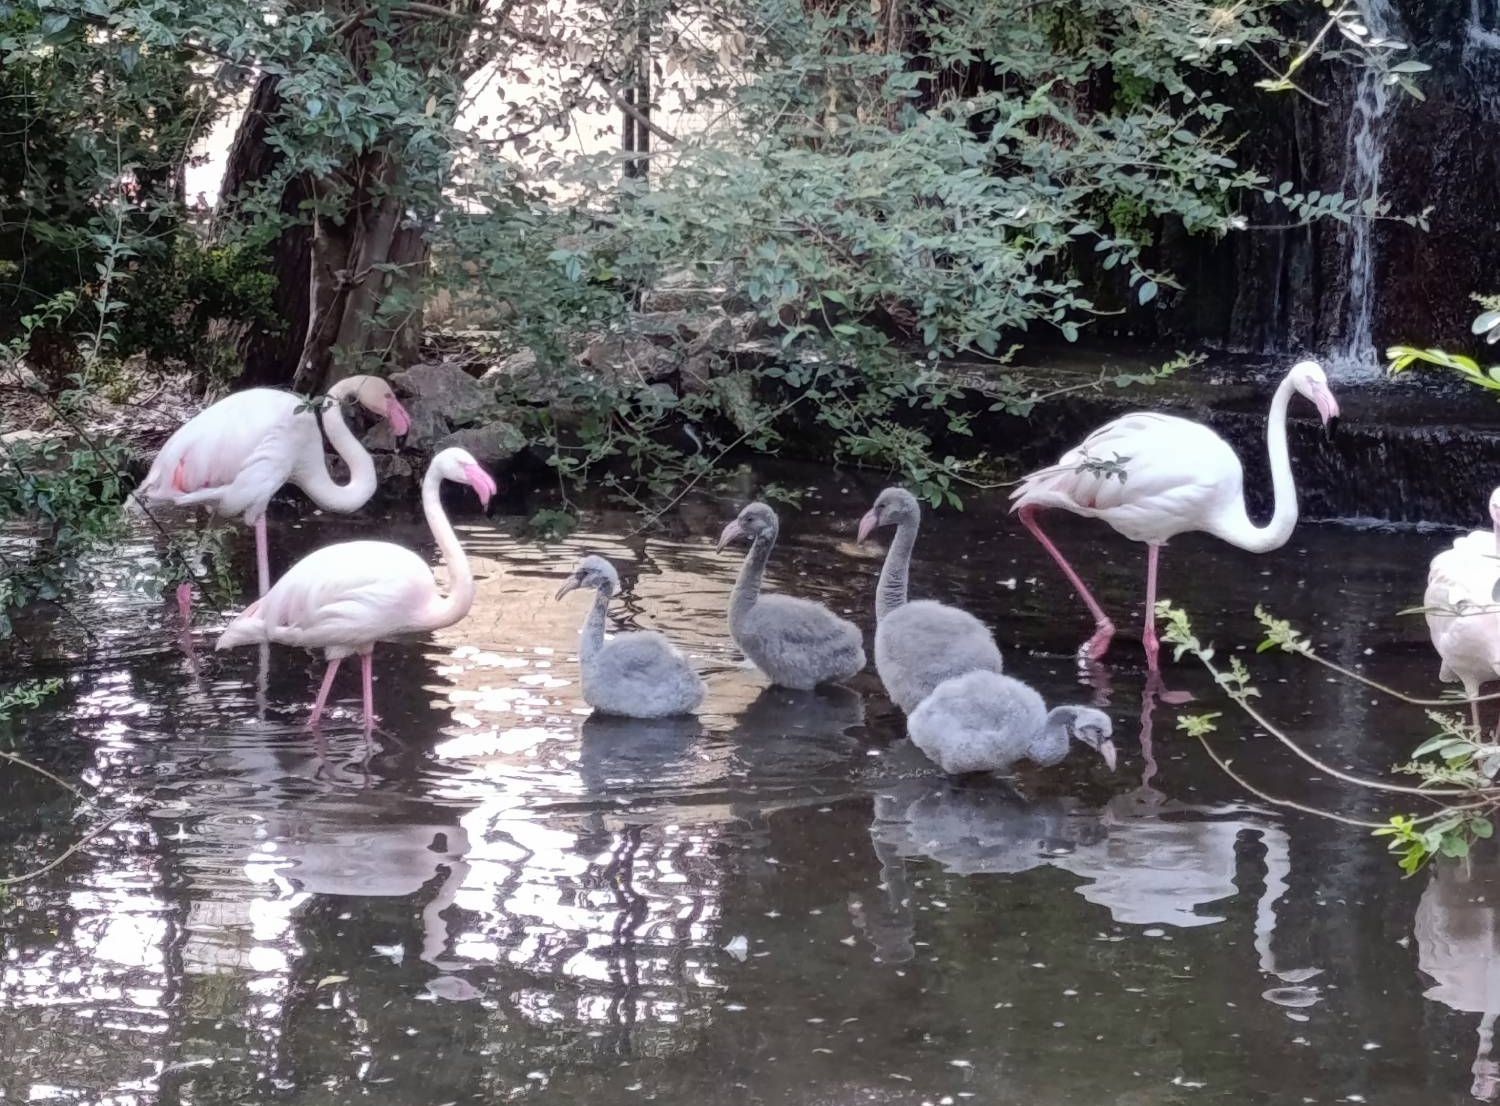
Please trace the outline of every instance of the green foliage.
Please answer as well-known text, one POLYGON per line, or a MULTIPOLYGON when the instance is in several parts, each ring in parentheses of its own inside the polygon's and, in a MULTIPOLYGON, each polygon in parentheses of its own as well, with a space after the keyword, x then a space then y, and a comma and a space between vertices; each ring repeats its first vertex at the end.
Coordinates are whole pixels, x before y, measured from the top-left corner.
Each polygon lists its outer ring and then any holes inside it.
POLYGON ((60 600, 82 557, 100 549, 121 532, 121 509, 126 493, 123 473, 126 451, 112 442, 86 446, 45 439, 0 444, 0 528, 19 523, 19 532, 31 535, 25 554, 0 555, 5 578, 0 584, 0 641, 9 635, 9 612, 36 600, 60 600))
MULTIPOLYGON (((1364 823, 1375 836, 1387 838, 1402 870, 1410 876, 1436 857, 1465 858, 1474 842, 1493 837, 1492 811, 1500 804, 1500 791, 1495 782, 1500 773, 1500 745, 1455 716, 1428 712, 1439 733, 1418 745, 1409 761, 1395 770, 1421 779, 1418 788, 1371 784, 1323 765, 1299 749, 1299 755, 1336 778, 1387 792, 1403 792, 1431 799, 1440 809, 1424 816, 1394 815, 1384 824, 1364 823)), ((1177 658, 1191 654, 1211 673, 1228 698, 1286 746, 1298 747, 1252 707, 1249 700, 1259 695, 1243 662, 1233 657, 1227 671, 1215 666, 1213 648, 1204 646, 1194 634, 1187 614, 1165 602, 1158 604, 1158 614, 1167 624, 1162 639, 1175 647, 1177 658)), ((1319 656, 1309 640, 1286 621, 1257 606, 1256 616, 1267 634, 1256 652, 1276 650, 1308 659, 1375 689, 1417 705, 1427 702, 1399 694, 1319 656)), ((1179 728, 1204 742, 1216 731, 1217 714, 1200 714, 1179 719, 1179 728)), ((1296 803, 1288 804, 1313 813, 1323 812, 1296 803)), ((1340 815, 1327 815, 1342 821, 1352 821, 1340 815)))
POLYGON ((1372 830, 1372 836, 1388 838, 1389 850, 1396 855, 1400 869, 1408 876, 1416 874, 1433 858, 1439 856, 1458 859, 1467 858, 1474 841, 1491 839, 1495 830, 1489 818, 1465 812, 1456 812, 1433 819, 1418 819, 1412 816, 1393 815, 1388 824, 1372 830))
POLYGON ((119 19, 112 5, 94 0, 89 4, 0 3, 0 299, 17 312, 0 318, 0 338, 14 338, 16 316, 48 315, 47 306, 72 295, 77 312, 32 329, 27 357, 33 367, 58 386, 85 356, 97 358, 119 324, 130 273, 160 265, 180 231, 184 208, 177 194, 191 145, 213 118, 214 104, 228 93, 196 73, 179 47, 127 31, 101 35, 100 28, 119 19))
MULTIPOLYGON (((128 301, 121 318, 114 351, 119 358, 142 352, 153 361, 173 360, 191 365, 206 373, 225 367, 204 363, 205 350, 209 348, 210 326, 215 323, 246 324, 273 329, 281 325, 273 305, 275 278, 265 271, 264 253, 244 243, 206 245, 193 233, 182 233, 161 256, 131 273, 128 301)), ((221 371, 212 374, 222 380, 230 374, 221 371)))
POLYGON ((1309 641, 1286 620, 1277 619, 1262 606, 1258 604, 1254 612, 1257 620, 1266 632, 1266 636, 1256 647, 1256 653, 1264 653, 1273 649, 1278 649, 1283 652, 1311 655, 1313 650, 1309 641))
MULTIPOLYGON (((1082 263, 1103 274, 1111 300, 1147 306, 1179 285, 1143 253, 1164 219, 1197 234, 1226 235, 1243 226, 1240 205, 1264 194, 1301 218, 1381 217, 1337 196, 1297 195, 1235 159, 1239 135, 1221 91, 1255 52, 1274 58, 1284 42, 1272 19, 1289 0, 1173 0, 1161 9, 1102 0, 1018 6, 1005 0, 903 9, 907 32, 895 43, 879 6, 644 1, 632 7, 585 0, 556 21, 532 3, 322 5, 265 13, 249 0, 198 0, 172 5, 70 0, 5 0, 0 5, 0 54, 10 86, 26 171, 0 188, 5 203, 26 196, 25 249, 0 250, 11 278, 24 255, 74 258, 38 299, 73 290, 78 313, 30 345, 33 362, 55 349, 58 379, 77 369, 68 352, 190 354, 207 317, 264 325, 267 287, 252 272, 259 250, 292 222, 313 224, 314 275, 334 281, 313 332, 336 331, 344 367, 386 359, 395 333, 435 287, 494 310, 495 351, 532 350, 538 370, 507 397, 565 481, 606 470, 624 497, 664 498, 705 475, 729 448, 775 449, 787 424, 821 433, 840 458, 899 471, 929 502, 956 505, 979 460, 946 455, 933 436, 966 437, 969 423, 935 365, 954 356, 1006 365, 1022 338, 1053 335, 1075 342, 1103 309, 1077 274, 1082 263), (770 371, 736 370, 721 351, 673 350, 708 383, 695 388, 579 369, 578 353, 600 334, 631 335, 639 292, 688 267, 725 288, 724 302, 754 313, 772 345, 770 371), (204 253, 184 246, 180 177, 194 139, 253 77, 276 83, 274 102, 263 115, 269 167, 216 223, 229 244, 204 253), (657 138, 652 159, 624 163, 616 150, 579 156, 569 128, 577 113, 615 107, 637 81, 643 45, 666 85, 704 121, 701 131, 657 138), (478 73, 537 94, 499 96, 496 116, 474 121, 460 111, 478 73), (434 263, 392 261, 396 233, 421 234, 434 263), (529 73, 555 75, 539 89, 529 73)), ((1000 383, 995 402, 1023 414, 1036 400, 1028 388, 1000 383)), ((1377 66, 1389 47, 1352 43, 1377 66)), ((1325 52, 1311 43, 1293 69, 1325 52)))
POLYGON ((527 528, 532 537, 541 542, 563 541, 578 528, 579 518, 570 511, 550 509, 543 509, 534 513, 527 521, 527 528))
POLYGON ((47 698, 59 691, 64 682, 56 677, 42 680, 30 680, 12 684, 0 690, 0 724, 7 722, 18 710, 34 708, 47 698))
MULTIPOLYGON (((1418 364, 1429 364, 1455 372, 1473 385, 1489 391, 1500 391, 1500 365, 1483 367, 1473 358, 1435 348, 1421 348, 1399 345, 1393 345, 1387 349, 1388 370, 1392 376, 1406 371, 1418 364)), ((1472 321, 1471 332, 1477 337, 1482 336, 1488 345, 1500 341, 1500 296, 1475 294, 1472 298, 1485 309, 1472 321)))

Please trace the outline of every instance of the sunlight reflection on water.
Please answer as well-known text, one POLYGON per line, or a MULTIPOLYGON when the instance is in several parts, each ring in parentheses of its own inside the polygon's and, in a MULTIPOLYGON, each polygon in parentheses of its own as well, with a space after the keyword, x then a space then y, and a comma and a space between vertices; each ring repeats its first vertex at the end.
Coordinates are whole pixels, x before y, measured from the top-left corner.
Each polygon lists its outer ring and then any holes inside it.
MULTIPOLYGON (((628 538, 622 516, 545 549, 482 521, 459 527, 479 581, 474 615, 431 639, 377 648, 375 693, 384 737, 369 751, 358 733, 357 683, 346 673, 323 741, 301 730, 318 663, 292 650, 215 654, 210 610, 190 661, 174 637, 165 603, 128 586, 128 563, 150 557, 149 534, 118 553, 119 579, 80 610, 99 640, 87 651, 66 627, 31 627, 36 657, 71 657, 67 694, 27 720, 23 746, 59 772, 95 784, 106 808, 142 803, 55 872, 0 903, 0 1098, 46 1102, 394 1101, 419 1106, 464 1100, 810 1102, 985 1100, 1096 1101, 1125 1085, 1161 1101, 1190 1068, 1219 1092, 1293 1106, 1315 1079, 1357 1094, 1371 1082, 1394 1088, 1429 1056, 1442 1086, 1454 1084, 1441 1055, 1474 1056, 1472 1013, 1492 1020, 1492 1004, 1458 990, 1477 947, 1449 935, 1461 906, 1389 876, 1369 844, 1250 805, 1181 743, 1162 736, 1146 771, 1129 755, 1115 779, 1081 763, 1005 786, 965 787, 940 780, 906 741, 872 674, 811 696, 768 689, 726 641, 723 605, 739 559, 710 552, 727 507, 693 501, 683 508, 688 536, 628 538), (578 698, 575 640, 586 603, 551 599, 560 576, 584 550, 616 557, 626 580, 610 629, 660 628, 706 673, 711 691, 700 718, 651 723, 592 717, 578 698), (1338 1026, 1385 1016, 1355 977, 1408 980, 1380 1003, 1421 1011, 1419 977, 1396 942, 1415 918, 1430 998, 1469 1018, 1414 1045, 1350 1053, 1338 1026), (1316 1044, 1318 1069, 1279 1056, 1292 1035, 1316 1044), (1170 1049, 1132 1043, 1130 1026, 1170 1049)), ((969 605, 998 626, 1009 666, 1057 698, 1110 697, 1123 749, 1135 747, 1133 656, 1121 660, 1114 692, 1078 687, 1069 654, 1082 625, 1047 566, 991 517, 933 521, 915 587, 969 605)), ((879 550, 855 548, 848 531, 869 490, 824 489, 790 527, 773 576, 865 623, 879 550)), ((42 783, 16 781, 0 829, 17 871, 56 854, 86 823, 42 783)), ((1316 618, 1373 619, 1422 538, 1361 535, 1370 562, 1316 618)), ((1247 612, 1267 579, 1186 547, 1171 581, 1186 591, 1233 579, 1221 609, 1247 612)), ((1278 693, 1332 733, 1365 740, 1358 720, 1322 718, 1321 685, 1288 671, 1278 693)), ((1134 560, 1100 544, 1101 594, 1125 610, 1135 594, 1134 560)), ((326 520, 272 533, 275 559, 349 525, 326 520)), ((1328 532, 1304 528, 1288 557, 1322 562, 1328 532)), ((420 544, 421 531, 393 523, 395 539, 420 544)), ((1461 907, 1492 927, 1491 903, 1461 907)))

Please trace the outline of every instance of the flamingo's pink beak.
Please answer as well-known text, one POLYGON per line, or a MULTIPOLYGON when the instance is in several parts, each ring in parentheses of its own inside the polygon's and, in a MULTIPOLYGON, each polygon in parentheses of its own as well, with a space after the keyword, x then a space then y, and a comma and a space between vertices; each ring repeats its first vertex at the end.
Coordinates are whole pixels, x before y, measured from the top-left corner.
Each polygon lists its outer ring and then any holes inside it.
POLYGON ((742 536, 742 531, 737 518, 728 523, 722 531, 715 548, 716 553, 721 552, 726 545, 742 536))
POLYGON ((857 541, 861 543, 865 542, 873 531, 879 526, 879 517, 875 510, 871 509, 860 519, 857 535, 857 541))
POLYGON ((404 437, 410 432, 411 422, 408 412, 393 395, 387 402, 385 416, 391 425, 393 433, 396 437, 404 437))
POLYGON ((1323 424, 1331 428, 1336 422, 1340 415, 1339 405, 1332 393, 1326 386, 1320 385, 1315 388, 1312 397, 1323 424))
POLYGON ((499 490, 496 482, 483 468, 477 465, 463 465, 463 469, 467 481, 479 497, 483 506, 487 507, 491 498, 499 490))

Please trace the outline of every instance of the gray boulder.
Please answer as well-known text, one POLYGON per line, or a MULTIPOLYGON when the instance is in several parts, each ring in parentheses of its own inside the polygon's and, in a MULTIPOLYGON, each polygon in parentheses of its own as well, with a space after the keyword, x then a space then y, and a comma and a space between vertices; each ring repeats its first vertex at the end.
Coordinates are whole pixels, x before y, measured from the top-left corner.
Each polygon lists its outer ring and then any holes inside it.
POLYGON ((460 365, 450 362, 434 362, 415 365, 392 376, 391 383, 401 395, 422 401, 430 409, 441 413, 450 424, 459 425, 473 421, 483 414, 489 403, 488 391, 460 365))
POLYGON ((433 452, 452 447, 462 448, 470 452, 481 465, 491 468, 510 459, 526 447, 526 441, 520 430, 508 421, 494 420, 481 426, 462 428, 433 443, 433 452))

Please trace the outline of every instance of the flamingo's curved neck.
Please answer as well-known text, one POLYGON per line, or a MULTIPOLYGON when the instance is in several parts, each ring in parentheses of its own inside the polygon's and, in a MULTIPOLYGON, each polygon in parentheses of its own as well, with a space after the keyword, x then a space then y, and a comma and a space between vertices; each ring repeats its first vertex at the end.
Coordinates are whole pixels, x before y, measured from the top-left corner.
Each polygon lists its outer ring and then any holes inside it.
POLYGON ((349 467, 350 481, 342 485, 335 482, 328 471, 327 462, 320 449, 317 459, 309 458, 299 475, 297 483, 321 508, 341 513, 352 513, 365 505, 376 491, 377 481, 373 459, 345 423, 340 399, 332 398, 322 414, 322 426, 335 450, 349 467))
POLYGON ((440 489, 443 477, 431 466, 423 481, 422 502, 425 515, 449 575, 449 594, 431 606, 422 622, 422 629, 435 630, 454 624, 467 615, 475 596, 475 584, 467 557, 441 504, 440 489))
POLYGON ((737 634, 741 624, 755 606, 761 589, 768 559, 776 540, 776 534, 772 532, 755 540, 741 567, 731 598, 729 610, 729 626, 732 634, 737 634))
POLYGON ((919 526, 919 519, 911 518, 900 524, 887 554, 878 583, 876 605, 877 622, 896 609, 906 604, 908 596, 908 576, 911 557, 919 526))
POLYGON ((586 617, 580 632, 579 660, 580 668, 591 667, 594 658, 604 646, 605 626, 610 597, 607 589, 601 587, 597 590, 595 600, 586 617))
POLYGON ((1049 712, 1042 727, 1034 736, 1026 754, 1033 763, 1044 767, 1059 763, 1067 757, 1070 739, 1067 724, 1072 718, 1071 708, 1057 707, 1049 712))
POLYGON ((1275 507, 1271 519, 1263 526, 1257 526, 1248 517, 1242 487, 1238 499, 1226 509, 1225 515, 1212 530, 1218 537, 1248 551, 1258 553, 1274 550, 1284 545, 1291 535, 1298 520, 1298 504, 1287 444, 1286 416, 1293 385, 1289 374, 1280 384, 1273 397, 1267 423, 1267 442, 1275 507))

